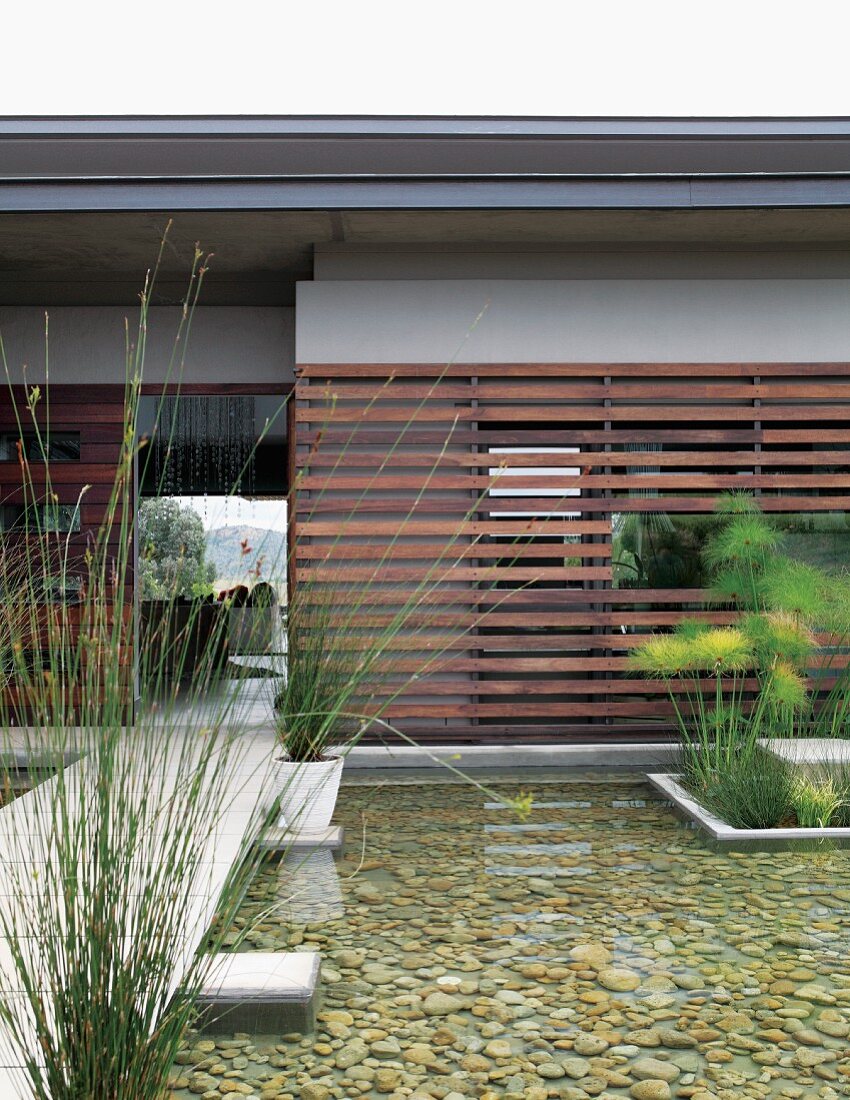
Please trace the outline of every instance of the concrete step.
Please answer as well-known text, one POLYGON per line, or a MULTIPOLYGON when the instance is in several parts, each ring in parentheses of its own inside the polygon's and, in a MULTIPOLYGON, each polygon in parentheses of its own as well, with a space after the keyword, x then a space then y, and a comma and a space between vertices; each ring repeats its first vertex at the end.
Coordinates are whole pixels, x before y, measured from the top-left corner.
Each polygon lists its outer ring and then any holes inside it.
POLYGON ((206 1034, 241 1032, 253 1034, 284 1034, 290 1032, 310 1033, 314 1028, 321 956, 316 952, 251 952, 220 953, 212 970, 208 983, 197 1000, 202 1013, 197 1027, 206 1034))

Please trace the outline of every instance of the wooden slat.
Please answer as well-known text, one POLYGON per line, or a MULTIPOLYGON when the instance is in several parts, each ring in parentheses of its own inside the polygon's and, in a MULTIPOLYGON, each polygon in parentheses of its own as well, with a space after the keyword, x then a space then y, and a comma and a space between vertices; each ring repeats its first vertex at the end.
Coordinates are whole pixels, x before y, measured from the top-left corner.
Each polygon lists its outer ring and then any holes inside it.
POLYGON ((299 378, 329 381, 339 378, 446 377, 503 377, 513 375, 524 377, 682 377, 773 377, 818 378, 850 375, 850 362, 812 362, 717 363, 571 362, 451 363, 447 365, 430 363, 302 363, 295 369, 299 378))
MULTIPOLYGON (((444 429, 423 429, 415 425, 405 431, 400 442, 398 428, 362 427, 356 424, 346 429, 329 428, 317 430, 304 427, 298 429, 298 439, 305 449, 299 457, 302 461, 308 447, 313 454, 318 443, 322 449, 334 454, 339 449, 348 454, 351 446, 370 445, 392 451, 393 456, 404 453, 406 447, 436 446, 442 448, 449 443, 451 447, 477 445, 484 449, 493 446, 548 446, 653 443, 671 443, 682 447, 696 444, 751 444, 763 442, 772 432, 754 428, 725 428, 676 427, 608 429, 603 425, 592 428, 570 429, 568 436, 562 431, 543 428, 526 429, 513 418, 506 416, 504 425, 497 428, 482 427, 474 431, 467 425, 460 425, 448 435, 444 429)), ((822 441, 850 443, 850 430, 822 429, 817 436, 822 441)), ((790 428, 782 432, 784 442, 811 443, 811 431, 790 428)))
POLYGON ((584 581, 597 580, 611 580, 611 566, 533 566, 525 568, 518 565, 473 567, 449 564, 442 560, 429 567, 429 572, 423 574, 423 567, 399 568, 379 563, 370 567, 315 566, 310 570, 314 582, 368 582, 372 584, 395 584, 406 581, 419 582, 425 577, 432 583, 465 581, 477 583, 520 582, 539 580, 584 581))
MULTIPOLYGON (((630 700, 626 702, 591 701, 585 702, 542 702, 535 700, 519 703, 515 702, 454 704, 447 704, 438 700, 434 704, 422 703, 393 703, 381 711, 382 716, 389 719, 418 717, 429 718, 484 717, 503 718, 538 717, 580 718, 616 716, 632 718, 644 715, 657 718, 661 715, 673 716, 673 705, 666 701, 640 701, 630 700)), ((373 712, 368 706, 363 708, 366 715, 373 712)))
POLYGON ((612 547, 606 544, 533 542, 512 541, 502 542, 484 542, 479 540, 469 544, 447 543, 410 543, 356 545, 348 543, 297 545, 296 554, 298 560, 311 560, 321 563, 333 561, 366 559, 373 562, 402 559, 421 559, 446 562, 459 558, 495 558, 523 560, 545 558, 607 559, 611 557, 612 547))
MULTIPOLYGON (((59 462, 51 461, 48 467, 34 463, 30 464, 27 483, 37 488, 43 487, 48 480, 53 486, 72 487, 78 492, 84 484, 111 485, 114 481, 117 465, 116 461, 98 463, 86 462, 59 462)), ((17 462, 0 462, 0 485, 7 487, 21 485, 24 474, 17 462)))
MULTIPOLYGON (((508 633, 503 634, 459 633, 423 630, 407 633, 393 638, 392 647, 394 652, 413 651, 472 650, 494 653, 503 652, 508 660, 513 653, 534 650, 543 650, 555 653, 566 651, 590 651, 600 649, 623 650, 633 648, 646 639, 647 634, 624 634, 616 632, 578 633, 562 633, 550 631, 543 635, 508 633)), ((374 644, 381 640, 380 635, 364 632, 360 645, 374 644)), ((357 649, 357 639, 351 639, 351 647, 357 649)))
MULTIPOLYGON (((539 383, 526 380, 463 384, 437 380, 430 384, 400 384, 396 382, 368 384, 336 383, 328 387, 298 385, 295 394, 296 399, 314 402, 356 402, 361 404, 379 401, 408 402, 437 401, 543 402, 595 399, 629 400, 646 398, 659 399, 658 381, 605 384, 601 377, 592 382, 539 383)), ((798 382, 765 384, 694 381, 686 383, 665 383, 663 390, 663 401, 776 400, 796 400, 803 396, 807 399, 847 401, 850 397, 850 381, 811 383, 798 382)))
POLYGON ((350 492, 357 490, 390 491, 409 489, 417 492, 425 488, 431 492, 458 489, 470 489, 480 493, 486 491, 517 495, 520 490, 539 489, 563 493, 566 500, 571 490, 589 491, 607 489, 641 492, 687 488, 692 490, 769 489, 779 492, 803 488, 842 488, 850 486, 850 471, 842 474, 751 474, 704 474, 700 473, 601 475, 588 474, 526 475, 455 475, 437 474, 427 478, 386 473, 376 476, 303 477, 301 487, 306 490, 350 492))
MULTIPOLYGON (((515 512, 582 511, 582 520, 535 519, 536 523, 584 523, 583 514, 653 512, 708 514, 714 512, 719 496, 676 496, 672 495, 655 497, 580 498, 534 497, 524 498, 490 497, 478 507, 490 513, 515 512)), ((329 512, 341 513, 347 517, 355 508, 360 515, 387 513, 397 514, 437 512, 444 514, 453 511, 451 503, 436 497, 417 499, 415 495, 393 499, 367 494, 365 498, 346 496, 300 501, 296 504, 298 516, 313 516, 329 512)), ((850 510, 850 496, 781 496, 764 493, 759 499, 763 512, 825 512, 850 510)), ((335 526, 353 532, 356 521, 341 520, 335 526)), ((501 521, 494 519, 487 522, 497 523, 501 521)), ((464 520, 461 512, 459 523, 464 520)))
MULTIPOLYGON (((560 405, 556 410, 551 406, 531 405, 509 408, 426 407, 415 411, 416 423, 446 423, 472 421, 483 423, 497 421, 511 415, 526 422, 549 422, 557 420, 567 423, 599 420, 623 423, 694 421, 766 421, 817 422, 846 421, 850 415, 850 405, 775 405, 763 404, 757 409, 735 405, 678 405, 670 403, 650 405, 560 405)), ((386 407, 364 407, 296 408, 295 417, 298 423, 338 424, 347 422, 368 423, 384 422, 402 425, 412 419, 414 414, 408 405, 386 407)))
POLYGON ((444 535, 458 538, 491 535, 522 536, 533 534, 552 536, 563 535, 602 535, 610 533, 610 522, 605 520, 590 520, 528 519, 497 521, 491 520, 463 520, 460 525, 452 520, 413 520, 406 522, 362 521, 346 518, 339 521, 306 521, 300 524, 301 536, 354 536, 367 535, 396 537, 401 534, 416 537, 423 536, 444 535))
MULTIPOLYGON (((667 692, 667 685, 664 681, 642 680, 582 680, 578 679, 540 680, 521 679, 473 680, 460 683, 456 680, 445 681, 429 678, 424 682, 417 682, 417 693, 425 689, 429 695, 441 696, 560 695, 597 697, 611 695, 649 696, 667 692)), ((691 693, 700 688, 696 682, 673 682, 670 686, 675 696, 691 693)), ((392 684, 377 684, 373 694, 379 697, 394 694, 392 684)), ((743 684, 744 689, 751 692, 758 690, 757 679, 746 679, 743 684)), ((702 683, 703 692, 710 696, 714 693, 714 681, 707 680, 702 683)), ((819 681, 821 687, 830 687, 836 682, 835 678, 819 681)), ((723 695, 728 695, 731 689, 727 689, 723 695)))
MULTIPOLYGON (((805 451, 737 450, 704 451, 700 450, 633 452, 627 451, 582 451, 574 453, 559 453, 548 451, 542 447, 535 453, 448 452, 403 450, 393 455, 391 467, 424 467, 430 470, 445 466, 475 468, 504 466, 509 469, 532 467, 566 467, 597 468, 601 466, 626 467, 684 467, 691 468, 725 466, 748 468, 754 466, 850 466, 850 450, 809 450, 805 451)), ((335 451, 325 447, 322 452, 310 457, 309 469, 344 466, 346 471, 359 467, 370 468, 371 455, 354 452, 335 451)))

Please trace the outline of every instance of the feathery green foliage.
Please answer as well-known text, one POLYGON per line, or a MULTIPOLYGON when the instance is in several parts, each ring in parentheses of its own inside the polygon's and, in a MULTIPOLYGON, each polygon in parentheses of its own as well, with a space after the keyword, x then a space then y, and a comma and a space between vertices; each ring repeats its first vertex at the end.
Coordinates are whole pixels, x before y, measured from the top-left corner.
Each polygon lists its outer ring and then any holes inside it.
POLYGON ((717 676, 741 673, 752 667, 755 655, 752 645, 743 631, 734 627, 720 627, 706 630, 694 636, 689 643, 691 658, 690 667, 695 670, 709 672, 717 676))
POLYGON ((850 763, 839 761, 834 761, 816 766, 808 766, 806 770, 816 784, 827 781, 831 784, 837 798, 837 804, 833 812, 830 824, 834 827, 850 828, 850 763))
POLYGON ((663 679, 675 678, 692 669, 691 644, 689 639, 681 637, 677 633, 653 635, 638 647, 634 649, 629 658, 629 664, 632 669, 648 677, 663 679))
POLYGON ((834 594, 834 579, 815 567, 808 564, 777 555, 764 570, 761 585, 764 607, 772 612, 788 614, 801 623, 816 623, 821 624, 830 601, 834 594))
POLYGON ((784 611, 773 611, 761 613, 748 613, 741 617, 739 627, 749 640, 760 668, 770 668, 776 661, 782 661, 799 670, 807 668, 813 659, 817 650, 817 641, 813 632, 799 617, 784 611))
POLYGON ((736 565, 740 568, 761 568, 767 555, 779 546, 779 535, 758 511, 732 515, 727 523, 719 527, 704 549, 704 558, 710 567, 721 569, 736 565))
POLYGON ((731 490, 720 495, 715 504, 715 512, 721 516, 747 515, 760 513, 760 506, 752 493, 746 490, 731 490))

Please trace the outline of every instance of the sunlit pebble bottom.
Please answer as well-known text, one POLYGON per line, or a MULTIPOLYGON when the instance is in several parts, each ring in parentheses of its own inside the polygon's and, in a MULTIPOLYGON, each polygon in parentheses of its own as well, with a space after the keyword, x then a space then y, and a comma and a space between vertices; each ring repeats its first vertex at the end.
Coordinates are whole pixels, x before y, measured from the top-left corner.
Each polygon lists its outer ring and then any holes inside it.
POLYGON ((344 788, 337 817, 347 828, 347 858, 338 868, 345 913, 339 916, 332 873, 312 899, 308 892, 286 902, 294 877, 269 868, 252 889, 240 920, 249 921, 274 899, 283 899, 283 911, 251 931, 248 946, 260 950, 318 949, 322 953, 324 1000, 314 1036, 228 1036, 192 1040, 175 1068, 173 1097, 240 1095, 270 1100, 362 1097, 533 1100, 629 1097, 635 1100, 850 1097, 850 852, 721 854, 676 819, 638 775, 583 773, 569 780, 543 783, 532 777, 496 788, 506 794, 533 787, 537 806, 524 823, 470 786, 409 784, 344 788))

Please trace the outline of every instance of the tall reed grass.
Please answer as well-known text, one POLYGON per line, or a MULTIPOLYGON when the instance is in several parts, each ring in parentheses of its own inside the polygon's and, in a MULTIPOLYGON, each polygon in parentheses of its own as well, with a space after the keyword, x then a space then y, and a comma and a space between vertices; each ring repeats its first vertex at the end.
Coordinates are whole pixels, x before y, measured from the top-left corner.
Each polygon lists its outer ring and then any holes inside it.
MULTIPOLYGON (((12 388, 12 368, 3 359, 20 437, 36 434, 35 457, 19 448, 23 519, 19 530, 0 532, 0 721, 10 750, 25 754, 41 781, 0 815, 0 928, 5 960, 0 967, 0 1022, 5 1030, 8 1063, 17 1067, 20 1090, 41 1100, 161 1100, 184 1034, 194 1018, 197 994, 210 978, 216 952, 230 941, 231 922, 259 857, 251 841, 271 810, 263 798, 266 762, 258 766, 246 725, 246 695, 222 680, 219 656, 228 616, 218 616, 207 644, 199 650, 194 640, 199 604, 179 614, 176 593, 161 601, 156 619, 141 634, 134 602, 134 484, 138 465, 149 461, 150 449, 138 430, 154 269, 144 287, 137 328, 126 333, 124 421, 114 481, 95 530, 70 521, 86 507, 86 488, 69 508, 52 477, 50 383, 12 388), (220 898, 212 899, 207 886, 211 858, 226 851, 229 868, 220 898), (241 801, 237 828, 230 815, 235 797, 241 801), (205 951, 195 950, 200 935, 210 929, 205 951), (54 521, 61 501, 64 521, 54 521)), ((436 667, 457 635, 425 640, 429 597, 455 558, 451 539, 441 557, 377 630, 364 622, 370 596, 369 586, 337 603, 333 585, 315 588, 305 579, 290 614, 291 668, 281 702, 286 747, 308 760, 345 729, 355 738, 374 722, 389 735, 395 732, 385 717, 387 704, 418 676, 436 667), (390 658, 403 634, 415 657, 415 671, 396 676, 390 658)), ((196 253, 167 377, 179 381, 207 262, 196 253)), ((161 422, 156 429, 167 437, 174 426, 161 422)), ((527 796, 512 802, 523 813, 527 796)))
MULTIPOLYGON (((12 748, 27 757, 40 782, 0 814, 0 935, 4 949, 0 975, 0 1013, 7 1064, 13 1065, 20 1093, 47 1100, 161 1100, 179 1046, 254 864, 253 834, 265 819, 261 778, 240 729, 239 694, 222 692, 195 711, 167 690, 163 647, 137 645, 133 600, 134 466, 140 457, 137 425, 154 270, 144 288, 136 332, 127 332, 123 431, 114 479, 98 525, 84 535, 51 520, 51 507, 60 500, 50 461, 50 383, 11 388, 12 369, 3 359, 21 437, 36 434, 35 460, 18 447, 23 515, 19 528, 3 532, 0 559, 0 627, 3 667, 0 710, 8 762, 12 748), (210 896, 210 859, 224 847, 230 865, 220 897, 210 896), (240 791, 245 810, 233 835, 225 818, 240 791), (195 950, 218 906, 208 951, 195 950), (135 671, 143 698, 136 700, 135 671)), ((206 264, 197 252, 175 346, 174 369, 180 369, 206 264)), ((175 601, 166 600, 160 624, 178 667, 187 660, 187 633, 172 629, 175 601)), ((213 681, 215 670, 202 655, 189 694, 199 701, 213 681)), ((86 503, 86 489, 69 510, 79 515, 86 503)))

